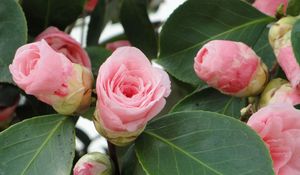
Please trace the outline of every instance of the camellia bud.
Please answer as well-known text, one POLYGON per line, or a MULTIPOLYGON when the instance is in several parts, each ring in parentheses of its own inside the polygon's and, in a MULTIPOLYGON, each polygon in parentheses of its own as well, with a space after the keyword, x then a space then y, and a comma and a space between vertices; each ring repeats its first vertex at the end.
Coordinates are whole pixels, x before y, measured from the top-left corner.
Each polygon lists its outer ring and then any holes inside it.
POLYGON ((88 107, 91 100, 91 96, 93 77, 91 71, 87 68, 79 64, 72 63, 71 61, 62 54, 55 51, 43 40, 38 42, 33 43, 23 46, 17 50, 13 63, 9 67, 10 71, 16 84, 28 94, 33 95, 42 101, 52 106, 59 113, 67 115, 75 113, 79 113, 88 107))
POLYGON ((57 96, 51 96, 54 98, 52 99, 53 103, 52 106, 58 113, 65 114, 80 113, 84 112, 89 106, 91 102, 92 85, 93 81, 93 77, 91 72, 86 68, 78 64, 73 64, 72 63, 74 72, 69 80, 68 79, 67 85, 67 89, 68 93, 67 95, 63 97, 57 96))
POLYGON ((292 88, 291 84, 287 81, 283 79, 279 78, 275 79, 274 79, 268 83, 261 96, 259 103, 259 108, 261 108, 270 104, 272 104, 280 102, 289 103, 293 105, 299 104, 300 100, 300 97, 298 92, 292 88))
POLYGON ((288 4, 288 0, 255 0, 255 3, 254 1, 253 6, 262 12, 270 16, 275 16, 278 9, 279 8, 284 8, 281 10, 285 13, 288 4))
POLYGON ((295 57, 291 41, 291 31, 294 24, 298 17, 285 17, 287 18, 283 18, 276 23, 272 26, 269 32, 269 40, 272 46, 278 62, 282 69, 284 71, 287 78, 290 82, 293 88, 300 90, 300 67, 295 57))
POLYGON ((91 153, 89 153, 80 158, 74 167, 73 171, 73 175, 113 175, 113 170, 112 165, 110 159, 107 155, 101 153, 95 152, 91 153))
POLYGON ((279 20, 278 22, 274 23, 270 29, 269 34, 269 41, 271 45, 275 50, 275 52, 281 47, 287 44, 290 40, 290 36, 291 36, 290 32, 291 32, 293 26, 297 19, 297 17, 287 16, 289 17, 285 17, 279 20))
POLYGON ((209 42, 203 46, 197 54, 194 60, 194 69, 199 78, 205 81, 209 85, 217 89, 222 92, 222 93, 239 97, 251 96, 259 94, 263 89, 268 78, 268 73, 267 68, 261 60, 250 47, 240 42, 229 41, 221 40, 215 40, 209 42))

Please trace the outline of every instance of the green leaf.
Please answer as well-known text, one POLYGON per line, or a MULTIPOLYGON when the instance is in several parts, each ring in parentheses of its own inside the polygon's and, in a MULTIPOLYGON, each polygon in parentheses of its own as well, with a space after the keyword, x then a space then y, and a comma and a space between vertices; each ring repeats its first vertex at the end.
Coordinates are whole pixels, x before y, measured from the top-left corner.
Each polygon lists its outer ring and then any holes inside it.
POLYGON ((1 133, 0 134, 0 153, 1 157, 0 170, 0 174, 19 175, 66 175, 70 173, 74 156, 75 144, 74 125, 71 118, 58 115, 50 115, 46 116, 38 117, 27 120, 14 125, 1 133))
POLYGON ((105 0, 99 0, 94 10, 91 15, 90 20, 88 27, 87 40, 87 44, 88 46, 93 45, 97 45, 101 34, 103 29, 104 29, 106 21, 105 20, 106 5, 105 0))
POLYGON ((58 27, 62 31, 69 25, 75 22, 76 20, 82 12, 85 0, 22 0, 21 4, 25 13, 28 24, 29 34, 35 36, 39 34, 49 26, 54 26, 58 27))
POLYGON ((253 47, 261 36, 265 29, 267 24, 274 20, 274 19, 263 14, 254 8, 249 4, 245 2, 237 0, 191 0, 187 1, 173 12, 163 27, 160 37, 160 49, 159 62, 167 71, 178 79, 185 82, 193 84, 199 84, 200 80, 196 75, 193 69, 194 58, 201 47, 210 40, 223 39, 243 42, 253 47))
POLYGON ((265 28, 265 29, 258 40, 257 41, 253 48, 257 55, 261 57, 262 61, 265 63, 269 70, 273 68, 273 66, 277 63, 276 58, 276 57, 272 48, 269 42, 268 36, 269 32, 269 28, 265 28))
POLYGON ((125 155, 124 156, 122 161, 123 163, 121 167, 121 175, 147 175, 145 171, 143 169, 140 163, 139 163, 135 153, 135 146, 133 145, 130 147, 129 147, 125 155))
POLYGON ((295 56, 298 63, 300 64, 300 52, 299 47, 300 49, 300 19, 298 19, 295 23, 292 30, 291 35, 291 41, 294 53, 295 56))
POLYGON ((158 45, 157 37, 152 24, 148 16, 147 11, 147 1, 145 0, 124 0, 121 7, 120 15, 120 19, 126 34, 131 44, 136 47, 140 49, 150 58, 156 58, 157 55, 158 45))
POLYGON ((245 108, 245 102, 242 98, 238 98, 222 94, 219 91, 212 88, 208 88, 192 93, 180 101, 173 107, 172 112, 187 111, 200 110, 216 112, 222 114, 236 118, 240 118, 240 111, 244 106, 245 108))
POLYGON ((92 71, 94 75, 97 75, 100 67, 104 62, 111 54, 111 52, 99 46, 92 46, 85 48, 90 58, 92 66, 92 71))
POLYGON ((17 1, 11 0, 1 0, 0 5, 0 39, 1 37, 0 44, 0 82, 7 82, 11 83, 13 82, 9 71, 8 66, 12 62, 15 52, 18 48, 26 43, 27 37, 27 31, 26 20, 22 10, 20 6, 17 1))
POLYGON ((287 13, 286 11, 287 15, 295 16, 298 16, 300 13, 300 1, 298 0, 289 0, 288 2, 287 13))
POLYGON ((156 117, 162 116, 168 113, 177 102, 189 94, 191 94, 195 89, 195 87, 194 87, 189 84, 184 83, 178 80, 171 76, 169 76, 169 77, 171 81, 171 87, 172 89, 170 94, 166 100, 166 104, 163 109, 156 117))
POLYGON ((171 114, 153 121, 136 142, 136 154, 138 159, 147 175, 170 175, 176 174, 189 175, 193 174, 202 175, 239 175, 243 174, 252 175, 274 175, 271 158, 268 151, 263 142, 257 134, 243 123, 239 121, 220 114, 204 111, 196 111, 194 112, 183 112, 171 114))

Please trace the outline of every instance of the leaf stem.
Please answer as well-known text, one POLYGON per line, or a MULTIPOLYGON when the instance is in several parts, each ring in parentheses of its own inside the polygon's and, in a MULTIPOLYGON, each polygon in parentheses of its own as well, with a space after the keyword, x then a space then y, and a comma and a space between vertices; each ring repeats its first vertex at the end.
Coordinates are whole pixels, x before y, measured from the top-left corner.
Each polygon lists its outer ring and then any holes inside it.
POLYGON ((120 173, 118 161, 116 151, 115 145, 113 144, 108 141, 107 141, 109 153, 109 155, 114 164, 115 168, 115 175, 120 175, 120 173))

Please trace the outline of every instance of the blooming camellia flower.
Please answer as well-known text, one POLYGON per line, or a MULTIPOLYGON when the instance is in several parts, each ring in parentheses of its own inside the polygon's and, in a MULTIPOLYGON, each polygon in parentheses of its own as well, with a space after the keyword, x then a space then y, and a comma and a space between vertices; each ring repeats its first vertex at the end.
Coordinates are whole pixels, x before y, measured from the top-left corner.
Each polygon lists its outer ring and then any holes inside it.
POLYGON ((266 66, 250 47, 240 42, 229 41, 221 40, 215 40, 209 42, 203 46, 197 54, 194 60, 194 69, 199 78, 205 81, 209 85, 217 89, 223 93, 239 97, 256 95, 262 91, 265 84, 267 80, 268 74, 266 66))
POLYGON ((96 127, 99 133, 107 138, 111 142, 117 145, 124 145, 134 140, 143 130, 147 122, 160 112, 163 108, 166 102, 165 98, 169 96, 170 92, 170 81, 166 72, 158 68, 152 67, 151 63, 141 51, 133 47, 121 47, 116 50, 100 67, 96 85, 96 89, 98 98, 94 121, 96 127))
POLYGON ((277 10, 280 5, 284 5, 283 6, 284 13, 286 11, 288 3, 288 0, 256 0, 253 4, 253 6, 262 12, 270 16, 275 16, 277 10))
POLYGON ((131 46, 130 42, 127 40, 120 40, 118 41, 107 43, 105 47, 107 48, 105 49, 112 51, 112 52, 116 50, 117 48, 127 46, 131 46))
POLYGON ((296 175, 300 174, 300 160, 299 162, 300 154, 300 110, 296 110, 291 104, 285 103, 278 103, 269 105, 261 109, 257 112, 252 115, 249 120, 247 124, 258 133, 258 135, 262 138, 270 152, 273 162, 274 170, 277 175, 296 175))
POLYGON ((42 101, 52 106, 58 112, 62 114, 70 114, 84 110, 90 104, 92 83, 93 80, 91 72, 86 68, 78 64, 73 63, 61 53, 56 52, 43 40, 37 42, 25 45, 19 48, 16 53, 13 62, 9 67, 15 83, 28 94, 33 95, 42 101))
POLYGON ((97 152, 91 152, 93 153, 89 153, 80 158, 74 167, 73 171, 73 175, 112 175, 113 173, 113 169, 111 163, 111 162, 108 156, 97 152))
POLYGON ((80 45, 77 41, 72 38, 67 34, 61 31, 55 27, 48 27, 45 31, 38 35, 35 40, 39 41, 43 39, 56 51, 60 53, 62 53, 73 63, 79 64, 84 66, 89 69, 91 69, 91 63, 88 55, 86 52, 80 45))

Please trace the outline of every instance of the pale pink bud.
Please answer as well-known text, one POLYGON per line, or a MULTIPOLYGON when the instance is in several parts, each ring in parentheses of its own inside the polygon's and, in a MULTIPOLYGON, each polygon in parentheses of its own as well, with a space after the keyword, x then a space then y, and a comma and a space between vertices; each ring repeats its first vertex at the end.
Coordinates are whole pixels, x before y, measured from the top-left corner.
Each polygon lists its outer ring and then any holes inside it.
POLYGON ((113 170, 110 159, 108 156, 97 152, 92 152, 94 153, 89 153, 80 158, 74 167, 73 171, 73 175, 113 175, 113 170))
POLYGON ((165 98, 169 96, 170 92, 170 81, 167 73, 160 69, 153 67, 147 58, 139 49, 132 47, 121 47, 116 50, 100 67, 96 84, 96 87, 98 99, 94 122, 98 132, 107 138, 111 142, 117 145, 125 145, 133 140, 142 132, 148 121, 158 114, 163 108, 166 102, 165 98))
POLYGON ((279 103, 277 102, 288 103, 294 105, 300 104, 300 95, 296 90, 292 88, 291 84, 287 81, 283 79, 279 78, 278 78, 270 81, 262 93, 261 96, 259 103, 259 106, 260 108, 266 106, 270 104, 279 103))
POLYGON ((300 155, 300 111, 295 109, 292 104, 284 103, 275 103, 267 106, 261 109, 257 112, 252 115, 247 123, 251 128, 255 130, 265 143, 270 152, 273 162, 274 170, 277 175, 296 175, 300 174, 300 163, 299 159, 300 155))
POLYGON ((73 63, 62 54, 54 51, 44 40, 25 45, 19 48, 16 53, 13 62, 9 67, 15 83, 28 94, 33 95, 42 101, 50 105, 52 105, 57 112, 63 114, 71 114, 78 111, 78 109, 82 110, 82 101, 87 97, 89 100, 91 95, 92 81, 93 77, 89 70, 78 64, 73 63))
POLYGON ((229 41, 221 40, 215 40, 209 42, 203 46, 197 54, 194 60, 194 69, 199 78, 206 82, 209 85, 217 89, 223 93, 239 97, 256 95, 262 91, 267 80, 268 74, 266 66, 250 47, 240 42, 229 41))
POLYGON ((283 12, 285 13, 288 4, 288 0, 256 0, 252 5, 260 11, 270 16, 275 16, 276 14, 277 9, 281 6, 279 5, 283 5, 283 12))
POLYGON ((292 46, 290 45, 285 46, 287 47, 283 47, 279 49, 278 48, 278 53, 276 54, 277 58, 277 60, 279 64, 285 73, 286 76, 292 85, 293 88, 300 90, 300 68, 298 63, 294 55, 292 46))
POLYGON ((37 36, 35 40, 39 41, 43 39, 56 51, 63 54, 73 63, 79 64, 91 69, 91 63, 88 55, 85 50, 81 47, 79 43, 67 34, 61 31, 55 27, 48 27, 47 29, 37 36))
POLYGON ((112 52, 116 50, 117 48, 127 46, 131 46, 130 42, 127 40, 121 40, 112 42, 106 44, 106 49, 112 51, 112 52))
POLYGON ((272 25, 269 31, 269 41, 275 52, 276 54, 278 51, 278 49, 286 45, 290 42, 291 32, 292 29, 294 24, 298 18, 297 17, 293 17, 290 16, 282 18, 281 19, 272 25))

